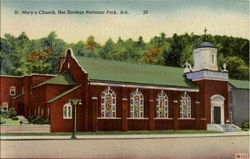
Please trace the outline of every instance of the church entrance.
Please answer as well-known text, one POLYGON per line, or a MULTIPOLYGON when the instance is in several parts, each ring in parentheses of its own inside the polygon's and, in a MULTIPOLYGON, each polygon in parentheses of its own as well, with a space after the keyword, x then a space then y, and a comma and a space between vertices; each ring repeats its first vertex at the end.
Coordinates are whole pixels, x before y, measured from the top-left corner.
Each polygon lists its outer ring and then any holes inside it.
POLYGON ((221 107, 219 107, 215 106, 214 109, 214 123, 217 124, 221 124, 221 107))
POLYGON ((23 115, 24 111, 24 107, 23 103, 19 103, 17 106, 17 112, 16 110, 17 114, 18 115, 23 115))
POLYGON ((223 96, 216 94, 218 95, 213 95, 211 98, 211 123, 218 124, 224 124, 224 102, 225 98, 223 96))

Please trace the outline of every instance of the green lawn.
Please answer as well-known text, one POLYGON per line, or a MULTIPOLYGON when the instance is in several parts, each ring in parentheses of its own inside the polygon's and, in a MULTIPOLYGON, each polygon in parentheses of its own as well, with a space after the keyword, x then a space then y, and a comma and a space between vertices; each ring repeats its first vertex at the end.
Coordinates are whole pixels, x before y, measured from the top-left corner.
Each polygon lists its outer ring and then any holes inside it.
MULTIPOLYGON (((128 131, 124 132, 120 131, 106 131, 88 132, 76 132, 76 135, 143 135, 164 134, 196 134, 221 133, 221 132, 216 131, 198 130, 158 130, 148 131, 144 130, 146 131, 128 131)), ((1 133, 1 136, 69 136, 72 134, 69 132, 59 132, 55 133, 1 133)))
POLYGON ((9 118, 4 118, 1 114, 0 116, 1 120, 4 120, 6 122, 2 125, 20 125, 20 122, 17 120, 13 120, 9 118))

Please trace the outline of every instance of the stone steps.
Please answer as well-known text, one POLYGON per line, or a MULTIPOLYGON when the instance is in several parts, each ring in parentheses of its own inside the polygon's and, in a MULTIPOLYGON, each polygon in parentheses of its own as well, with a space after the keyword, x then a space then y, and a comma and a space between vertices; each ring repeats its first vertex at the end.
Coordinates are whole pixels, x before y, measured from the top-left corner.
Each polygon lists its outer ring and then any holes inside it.
POLYGON ((241 128, 233 124, 207 124, 207 130, 211 131, 215 131, 230 132, 234 132, 241 131, 241 128))
POLYGON ((18 115, 17 117, 19 121, 20 121, 25 124, 26 123, 28 123, 28 121, 24 116, 18 115))

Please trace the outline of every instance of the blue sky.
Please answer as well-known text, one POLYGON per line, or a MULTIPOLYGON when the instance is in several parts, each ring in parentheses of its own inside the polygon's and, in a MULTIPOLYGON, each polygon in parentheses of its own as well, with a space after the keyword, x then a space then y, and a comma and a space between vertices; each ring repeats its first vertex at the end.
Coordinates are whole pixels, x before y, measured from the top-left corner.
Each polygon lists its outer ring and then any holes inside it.
POLYGON ((52 1, 44 0, 22 0, 16 1, 8 0, 3 0, 1 6, 1 34, 10 33, 17 36, 22 32, 26 32, 28 36, 34 39, 46 36, 52 31, 56 31, 58 36, 68 42, 76 42, 80 40, 85 40, 90 35, 94 35, 97 41, 102 42, 111 37, 115 40, 119 37, 125 39, 130 38, 137 39, 141 34, 147 42, 152 37, 162 32, 170 36, 174 33, 182 34, 186 32, 198 34, 202 34, 205 27, 208 29, 208 33, 212 34, 225 35, 239 37, 249 38, 249 2, 241 0, 185 0, 148 1, 144 0, 136 1, 107 1, 103 0, 85 1, 78 0, 76 1, 56 0, 52 1), (15 10, 21 11, 24 10, 30 11, 49 10, 59 10, 64 10, 115 10, 119 12, 121 10, 126 10, 130 13, 127 15, 32 15, 14 15, 15 10), (143 10, 148 10, 148 14, 142 15, 143 10))

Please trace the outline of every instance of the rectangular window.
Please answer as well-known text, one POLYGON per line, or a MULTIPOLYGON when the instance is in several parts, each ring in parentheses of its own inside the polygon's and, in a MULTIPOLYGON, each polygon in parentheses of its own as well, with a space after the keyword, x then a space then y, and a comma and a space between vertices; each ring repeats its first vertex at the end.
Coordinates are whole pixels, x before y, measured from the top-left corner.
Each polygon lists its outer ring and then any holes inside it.
POLYGON ((7 110, 8 112, 8 103, 6 102, 2 102, 2 111, 6 112, 7 110))
POLYGON ((10 94, 11 96, 15 96, 16 94, 16 87, 14 86, 10 86, 10 94))

